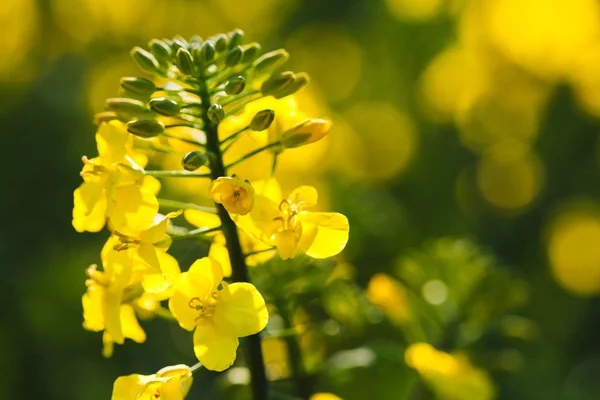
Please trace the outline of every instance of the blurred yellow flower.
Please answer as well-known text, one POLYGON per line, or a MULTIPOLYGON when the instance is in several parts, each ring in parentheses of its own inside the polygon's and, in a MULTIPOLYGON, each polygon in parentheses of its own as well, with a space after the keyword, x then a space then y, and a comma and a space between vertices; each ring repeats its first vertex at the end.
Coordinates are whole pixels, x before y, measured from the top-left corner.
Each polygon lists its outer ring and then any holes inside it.
POLYGON ((349 225, 346 217, 340 213, 310 212, 304 210, 316 206, 318 195, 316 189, 309 186, 302 186, 291 192, 288 197, 281 200, 273 195, 279 191, 273 191, 260 195, 255 195, 255 205, 251 213, 246 216, 236 218, 236 222, 241 229, 270 245, 275 245, 282 259, 293 258, 300 249, 313 258, 325 258, 333 256, 342 251, 348 240, 349 225))
POLYGON ((411 312, 408 295, 404 286, 386 274, 378 273, 373 276, 369 282, 367 289, 367 297, 372 303, 380 307, 393 322, 400 325, 404 325, 411 320, 411 312))
POLYGON ((490 400, 495 398, 495 390, 492 380, 486 372, 471 365, 465 357, 453 355, 437 350, 427 343, 416 343, 407 348, 405 355, 405 362, 417 371, 423 379, 439 398, 447 400, 490 400))
POLYGON ((234 175, 231 177, 219 177, 211 182, 208 189, 210 197, 218 204, 222 204, 229 213, 234 214, 244 215, 250 212, 252 208, 254 199, 254 189, 248 180, 243 180, 234 175))
POLYGON ((193 381, 191 369, 185 365, 174 365, 159 370, 156 374, 148 375, 144 375, 134 374, 117 378, 113 387, 112 400, 134 400, 138 399, 159 400, 182 400, 187 396, 193 381))
POLYGON ((175 290, 169 301, 169 308, 183 329, 194 332, 194 351, 197 357, 208 370, 223 371, 234 363, 239 342, 237 338, 259 333, 268 323, 268 313, 263 297, 251 283, 238 283, 228 284, 223 281, 222 267, 214 260, 206 257, 196 261, 187 272, 181 274, 175 284, 175 290))
POLYGON ((312 395, 309 400, 342 400, 341 398, 333 394, 329 393, 316 393, 312 395))

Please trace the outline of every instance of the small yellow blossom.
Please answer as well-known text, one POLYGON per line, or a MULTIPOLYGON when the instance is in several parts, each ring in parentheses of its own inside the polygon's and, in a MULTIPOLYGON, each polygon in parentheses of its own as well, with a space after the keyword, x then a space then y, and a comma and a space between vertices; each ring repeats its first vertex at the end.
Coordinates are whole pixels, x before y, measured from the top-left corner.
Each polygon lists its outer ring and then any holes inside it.
POLYGON ((247 216, 236 218, 236 222, 241 229, 268 244, 276 246, 282 259, 293 258, 300 249, 313 258, 327 258, 337 254, 343 250, 348 240, 349 226, 347 218, 343 214, 327 212, 308 212, 307 209, 316 205, 318 196, 316 189, 309 186, 300 186, 282 200, 277 200, 271 196, 275 191, 255 196, 255 205, 251 213, 247 216))
POLYGON ((187 396, 193 381, 191 369, 185 365, 176 365, 163 368, 155 374, 149 375, 144 375, 134 374, 120 377, 115 381, 111 400, 182 400, 187 396))
POLYGON ((238 283, 228 284, 222 280, 223 276, 221 265, 214 260, 206 257, 196 261, 187 272, 181 274, 175 284, 173 296, 169 299, 169 308, 183 329, 194 332, 194 351, 197 357, 208 370, 223 371, 234 363, 239 342, 237 338, 247 336, 260 332, 268 323, 268 313, 263 297, 251 283, 238 283))
POLYGON ((161 271, 161 266, 159 260, 158 251, 166 252, 172 243, 170 236, 166 232, 169 219, 175 218, 180 215, 182 211, 168 213, 166 216, 157 215, 156 221, 140 230, 129 235, 114 230, 113 234, 118 237, 118 242, 114 247, 115 250, 120 251, 132 248, 136 249, 138 255, 148 266, 156 271, 161 271))
POLYGON ((220 177, 212 181, 209 187, 209 195, 217 204, 222 204, 229 213, 234 214, 244 215, 250 212, 253 206, 254 198, 254 189, 249 181, 240 179, 235 175, 231 177, 220 177))

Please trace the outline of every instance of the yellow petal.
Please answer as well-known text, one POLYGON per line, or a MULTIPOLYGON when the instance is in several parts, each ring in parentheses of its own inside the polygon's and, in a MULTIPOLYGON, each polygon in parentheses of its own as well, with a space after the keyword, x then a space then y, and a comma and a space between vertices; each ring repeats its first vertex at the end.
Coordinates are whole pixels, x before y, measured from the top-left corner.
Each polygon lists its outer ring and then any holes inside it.
POLYGON ((292 193, 286 198, 293 203, 299 205, 301 202, 302 209, 310 208, 316 205, 318 199, 318 195, 317 191, 314 187, 308 186, 301 186, 292 191, 292 193))
POLYGON ((183 400, 182 385, 181 378, 177 376, 170 379, 166 382, 161 385, 160 390, 160 400, 183 400))
POLYGON ((161 185, 160 181, 156 178, 155 177, 146 175, 147 176, 144 176, 143 184, 142 186, 154 195, 158 195, 159 191, 160 191, 161 185))
POLYGON ((245 215, 252 209, 254 198, 254 189, 250 183, 235 176, 233 177, 220 177, 212 181, 209 186, 209 196, 217 203, 222 204, 229 213, 234 214, 245 215))
POLYGON ((266 197, 256 194, 252 211, 248 215, 242 216, 236 216, 234 220, 237 226, 245 232, 266 243, 273 244, 272 236, 274 232, 281 228, 281 222, 274 219, 280 216, 281 213, 276 202, 272 201, 266 197))
POLYGON ((196 327, 196 319, 200 313, 190 306, 190 300, 194 297, 199 297, 194 294, 196 289, 194 288, 187 272, 181 274, 175 283, 172 297, 169 300, 169 308, 174 317, 176 318, 180 326, 184 329, 191 331, 196 327))
POLYGON ((280 201, 282 197, 280 185, 274 177, 265 180, 253 181, 252 185, 254 188, 256 195, 260 195, 265 197, 270 200, 276 203, 280 201))
POLYGON ((134 185, 128 185, 114 188, 111 199, 111 205, 108 209, 108 216, 113 229, 125 234, 135 235, 145 227, 151 224, 158 210, 158 202, 154 194, 148 189, 134 185))
POLYGON ((303 230, 302 236, 300 242, 300 248, 308 255, 315 258, 325 258, 333 256, 337 254, 343 250, 348 240, 349 234, 349 224, 347 219, 344 215, 337 213, 301 212, 298 217, 302 224, 303 230))
POLYGON ((146 334, 140 325, 138 321, 134 310, 131 306, 127 304, 122 304, 120 312, 121 322, 123 329, 123 334, 125 338, 128 338, 138 343, 143 343, 146 339, 146 334))
POLYGON ((263 297, 253 285, 249 283, 235 283, 228 285, 224 283, 224 287, 219 293, 219 301, 213 315, 213 320, 219 331, 231 336, 238 337, 242 337, 254 334, 260 332, 267 324, 269 315, 263 297))
POLYGON ((218 227, 221 223, 218 215, 195 210, 188 209, 184 211, 184 216, 187 221, 191 224, 199 228, 214 228, 218 227))
POLYGON ((232 272, 231 265, 227 248, 223 242, 216 241, 211 244, 208 255, 210 258, 215 260, 221 265, 223 272, 223 277, 230 277, 232 272))
POLYGON ((249 235, 242 230, 239 230, 239 236, 242 248, 244 253, 247 254, 260 251, 260 253, 254 254, 246 257, 246 261, 247 265, 252 266, 264 263, 270 259, 276 254, 276 250, 274 249, 271 251, 263 251, 273 247, 270 245, 266 244, 252 236, 249 235))
POLYGON ((121 322, 121 317, 120 312, 122 296, 122 291, 115 288, 109 288, 103 291, 102 307, 105 323, 105 331, 109 334, 113 341, 119 344, 123 344, 124 340, 123 328, 121 322))
POLYGON ((196 293, 201 293, 205 296, 209 296, 217 287, 223 279, 223 271, 221 266, 217 261, 208 257, 204 257, 197 260, 193 263, 188 272, 193 285, 195 285, 196 293), (206 292, 206 288, 210 288, 208 292, 206 292))
POLYGON ((103 288, 94 284, 89 286, 88 287, 86 293, 82 296, 83 314, 84 319, 83 326, 86 330, 94 331, 96 332, 104 330, 104 318, 102 310, 102 306, 103 288))
POLYGON ((275 233, 275 243, 280 257, 284 260, 293 258, 297 253, 299 246, 298 239, 298 235, 295 231, 291 230, 284 230, 275 233))
POLYGON ((180 274, 179 264, 175 258, 167 253, 160 251, 156 252, 160 264, 161 272, 149 269, 144 272, 142 280, 144 291, 156 295, 158 300, 165 300, 172 296, 174 282, 176 281, 180 274))
POLYGON ((142 243, 139 247, 137 253, 142 260, 152 269, 156 271, 161 271, 161 268, 155 247, 151 244, 147 243, 142 243))
POLYGON ((236 358, 236 353, 239 343, 238 339, 234 337, 223 335, 209 317, 204 319, 200 319, 193 337, 195 355, 205 368, 216 371, 223 371, 232 365, 236 358))
POLYGON ((74 204, 72 226, 79 232, 98 232, 104 227, 106 219, 106 211, 107 205, 105 191, 105 183, 100 181, 98 182, 83 182, 78 189, 74 190, 74 204))
POLYGON ((118 122, 112 123, 102 123, 99 128, 95 136, 99 155, 106 163, 108 165, 122 161, 125 157, 126 153, 126 144, 129 138, 129 134, 122 123, 118 122))
POLYGON ((120 377, 114 382, 111 400, 133 400, 137 399, 139 394, 144 390, 145 385, 151 381, 154 377, 154 375, 147 376, 136 374, 120 377))

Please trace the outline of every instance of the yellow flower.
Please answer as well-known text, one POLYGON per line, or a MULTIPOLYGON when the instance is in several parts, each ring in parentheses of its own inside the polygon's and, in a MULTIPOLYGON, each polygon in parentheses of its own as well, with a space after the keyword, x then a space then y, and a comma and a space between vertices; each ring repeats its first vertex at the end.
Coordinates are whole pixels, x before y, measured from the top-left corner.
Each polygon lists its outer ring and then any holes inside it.
POLYGON ((492 380, 486 372, 471 365, 465 356, 457 356, 437 350, 427 343, 415 343, 408 348, 405 353, 406 363, 417 371, 439 398, 459 400, 490 400, 495 398, 495 390, 492 380))
POLYGON ((96 136, 99 156, 93 159, 83 158, 84 166, 81 173, 84 182, 74 191, 73 226, 79 232, 98 232, 104 227, 107 217, 113 229, 120 229, 126 226, 134 226, 152 218, 158 210, 158 203, 155 196, 161 186, 157 180, 151 177, 145 177, 141 168, 132 157, 128 155, 127 145, 130 135, 114 123, 103 123, 100 127, 96 136))
POLYGON ((255 206, 249 215, 236 218, 236 222, 240 228, 259 239, 268 244, 276 246, 282 259, 293 258, 300 249, 313 258, 325 258, 333 256, 342 251, 348 241, 349 227, 347 218, 343 214, 326 212, 309 212, 305 210, 316 205, 318 196, 316 189, 309 186, 301 186, 293 191, 288 197, 281 200, 272 197, 277 191, 271 190, 255 197, 255 206))
POLYGON ((254 189, 248 180, 243 180, 234 175, 231 177, 220 177, 212 181, 209 187, 209 195, 217 204, 222 204, 229 213, 244 215, 252 210, 254 198, 254 189))
POLYGON ((280 140, 284 148, 294 148, 316 142, 326 136, 331 127, 331 122, 323 119, 307 119, 302 122, 291 129, 281 134, 280 140))
POLYGON ((208 369, 222 372, 234 363, 239 342, 237 338, 259 333, 268 323, 268 313, 263 297, 251 283, 238 283, 228 284, 223 281, 222 269, 218 262, 206 257, 196 261, 187 272, 181 274, 175 285, 173 296, 169 299, 169 308, 183 329, 194 332, 194 352, 201 363, 208 369))
POLYGON ((148 266, 156 271, 161 271, 158 253, 167 251, 171 244, 171 238, 166 232, 169 220, 180 215, 182 211, 168 213, 166 216, 157 215, 157 220, 150 225, 145 227, 138 231, 132 230, 133 233, 129 235, 116 230, 112 233, 118 237, 118 243, 115 244, 114 249, 120 251, 132 248, 136 249, 138 255, 148 266))
POLYGON ((342 400, 341 398, 333 394, 329 393, 316 393, 312 395, 309 400, 342 400))
POLYGON ((193 381, 191 369, 185 365, 176 365, 163 368, 155 374, 149 375, 144 375, 134 374, 117 378, 113 387, 112 400, 182 400, 187 396, 193 381))

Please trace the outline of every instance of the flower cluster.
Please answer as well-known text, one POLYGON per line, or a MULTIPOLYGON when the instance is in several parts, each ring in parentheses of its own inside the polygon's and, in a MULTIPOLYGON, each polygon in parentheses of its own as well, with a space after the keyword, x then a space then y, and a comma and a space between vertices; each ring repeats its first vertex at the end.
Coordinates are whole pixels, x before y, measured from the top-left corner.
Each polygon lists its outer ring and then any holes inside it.
MULTIPOLYGON (((94 264, 87 269, 87 291, 82 297, 85 330, 103 332, 104 354, 107 358, 114 352, 114 344, 123 344, 126 338, 141 343, 147 338, 139 320, 162 317, 176 321, 184 330, 193 331, 193 350, 200 363, 191 368, 184 365, 167 367, 150 376, 132 375, 116 379, 112 399, 157 398, 184 399, 192 383, 192 372, 201 367, 222 372, 235 362, 240 338, 249 337, 249 347, 260 348, 259 333, 267 326, 269 315, 265 298, 251 282, 247 265, 256 266, 278 255, 283 261, 302 254, 314 258, 328 258, 342 252, 348 239, 349 223, 343 214, 315 211, 318 196, 315 188, 302 185, 284 196, 274 176, 278 157, 286 151, 318 141, 330 132, 329 120, 310 118, 299 110, 293 96, 309 82, 305 73, 278 72, 289 56, 284 49, 262 54, 258 43, 245 44, 242 30, 206 38, 151 39, 146 49, 135 47, 130 55, 148 77, 123 77, 118 98, 107 99, 105 111, 96 114, 98 157, 83 157, 82 184, 74 191, 73 226, 79 232, 99 232, 106 227, 110 234, 100 254, 101 268, 94 264), (210 242, 209 253, 189 266, 182 265, 168 252, 173 240, 202 239, 210 242), (185 201, 158 197, 162 185, 165 193, 186 191, 185 201), (269 159, 269 168, 260 169, 253 163, 260 157, 269 159), (167 190, 176 178, 188 178, 174 190, 167 190)), ((262 369, 262 358, 250 351, 245 361, 254 368, 262 369)))

